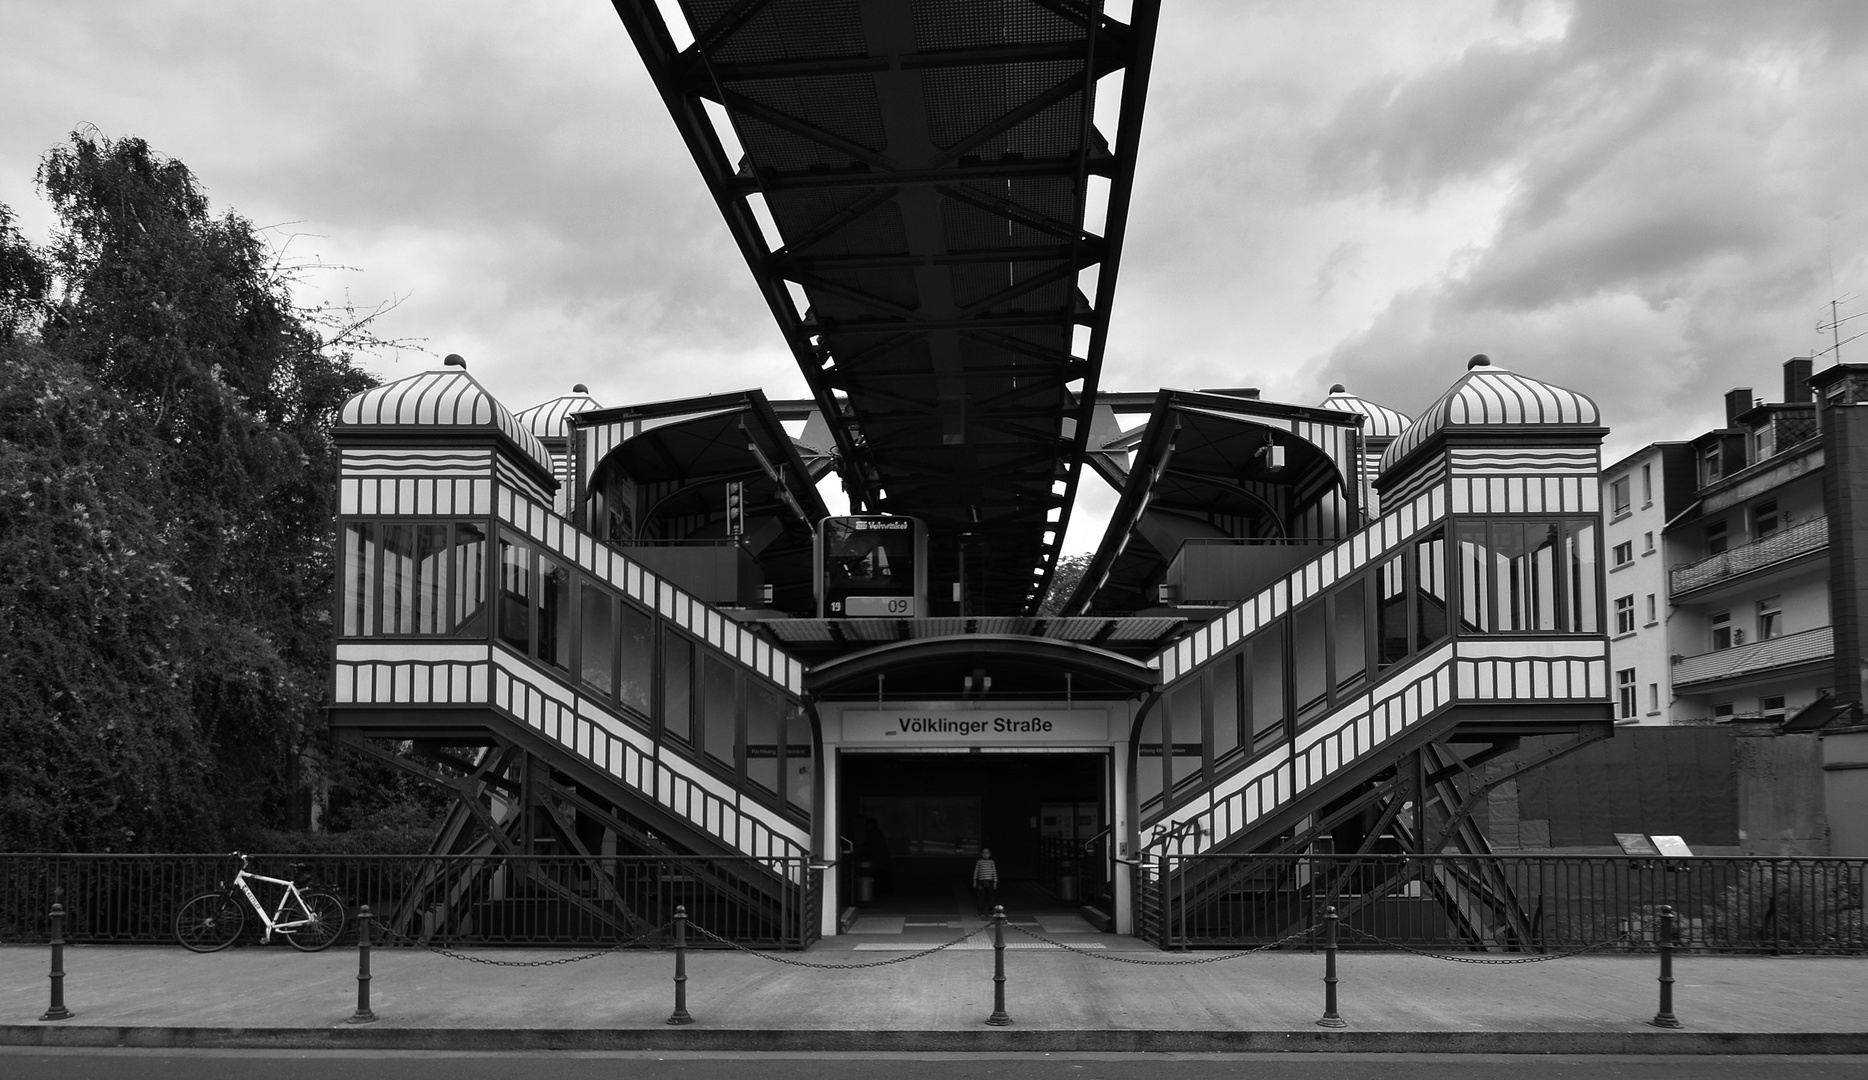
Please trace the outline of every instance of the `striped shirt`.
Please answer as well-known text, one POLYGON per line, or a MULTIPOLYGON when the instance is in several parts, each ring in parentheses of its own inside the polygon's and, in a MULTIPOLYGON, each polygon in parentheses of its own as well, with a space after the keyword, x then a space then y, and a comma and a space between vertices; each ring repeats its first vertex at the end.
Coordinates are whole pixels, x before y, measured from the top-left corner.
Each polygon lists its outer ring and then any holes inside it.
POLYGON ((997 885, 998 877, 995 861, 989 858, 978 859, 973 869, 973 884, 989 883, 997 885))

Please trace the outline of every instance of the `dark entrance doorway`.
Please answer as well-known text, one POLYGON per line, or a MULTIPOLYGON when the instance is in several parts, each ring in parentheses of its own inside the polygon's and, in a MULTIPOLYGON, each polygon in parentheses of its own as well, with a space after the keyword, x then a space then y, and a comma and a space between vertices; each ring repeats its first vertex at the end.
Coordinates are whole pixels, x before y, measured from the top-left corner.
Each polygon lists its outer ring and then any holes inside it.
POLYGON ((1074 908, 1101 890, 1101 871, 1078 854, 1109 822, 1109 755, 1105 753, 868 753, 844 751, 840 756, 839 827, 852 849, 843 856, 845 896, 870 912, 922 913, 971 908, 968 889, 972 867, 982 846, 991 850, 1001 876, 1001 901, 1009 909, 1074 908))

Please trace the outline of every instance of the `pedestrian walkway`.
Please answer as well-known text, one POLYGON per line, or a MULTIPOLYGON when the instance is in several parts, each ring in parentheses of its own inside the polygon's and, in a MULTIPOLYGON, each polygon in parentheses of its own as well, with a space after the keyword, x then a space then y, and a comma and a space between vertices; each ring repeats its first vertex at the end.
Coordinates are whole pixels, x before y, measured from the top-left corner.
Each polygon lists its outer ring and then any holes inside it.
MULTIPOLYGON (((695 1024, 671 1028, 673 955, 637 950, 545 967, 494 967, 409 948, 373 950, 373 1024, 346 1025, 356 1005, 357 955, 351 947, 304 955, 279 947, 246 946, 204 956, 162 947, 70 946, 65 953, 65 1001, 76 1016, 56 1023, 36 1020, 46 1007, 48 951, 43 947, 0 947, 0 1043, 52 1045, 355 1047, 461 1049, 1026 1050, 1352 1050, 1603 1053, 1868 1053, 1868 958, 1680 956, 1676 962, 1675 1009, 1685 1029, 1655 1030, 1657 961, 1653 954, 1586 955, 1542 963, 1481 967, 1404 954, 1343 952, 1340 958, 1340 1013, 1350 1026, 1334 1032, 1315 1025, 1323 1010, 1322 953, 1275 951, 1191 965, 1214 954, 1160 952, 1132 938, 1060 928, 1044 936, 1083 951, 1037 948, 1006 954, 1008 1028, 984 1026, 993 1004, 991 952, 946 950, 921 957, 865 948, 880 943, 930 947, 966 931, 904 922, 835 937, 779 961, 741 952, 690 950, 686 1001, 695 1024)), ((562 960, 578 951, 487 950, 474 955, 505 961, 562 960)), ((1007 940, 1037 940, 1008 929, 1007 940)))

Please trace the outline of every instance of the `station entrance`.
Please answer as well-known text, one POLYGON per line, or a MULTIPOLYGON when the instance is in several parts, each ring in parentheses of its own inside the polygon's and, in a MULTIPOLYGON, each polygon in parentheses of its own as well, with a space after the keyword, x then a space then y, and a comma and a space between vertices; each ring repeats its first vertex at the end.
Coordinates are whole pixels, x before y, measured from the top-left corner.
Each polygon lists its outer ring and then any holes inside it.
POLYGON ((989 849, 1001 875, 1000 902, 1010 911, 1069 909, 1102 901, 1108 885, 1103 863, 1112 790, 1109 752, 957 751, 839 753, 839 821, 843 841, 844 895, 865 913, 972 912, 971 871, 982 849, 989 849))

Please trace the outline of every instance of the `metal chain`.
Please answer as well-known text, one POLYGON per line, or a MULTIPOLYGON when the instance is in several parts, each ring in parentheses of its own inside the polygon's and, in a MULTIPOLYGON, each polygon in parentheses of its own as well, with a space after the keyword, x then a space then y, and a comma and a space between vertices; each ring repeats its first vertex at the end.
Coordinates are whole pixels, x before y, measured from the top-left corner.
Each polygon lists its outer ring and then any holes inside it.
POLYGON ((1272 942, 1249 949, 1180 960, 1156 960, 1123 956, 1077 948, 1008 922, 1010 928, 1028 937, 1065 951, 1103 961, 1141 966, 1191 966, 1214 963, 1246 956, 1276 948, 1316 930, 1314 926, 1303 927, 1272 942))
POLYGON ((956 946, 984 932, 991 924, 978 928, 948 942, 920 951, 871 962, 845 964, 810 962, 748 948, 711 932, 690 922, 687 926, 689 930, 740 952, 775 962, 796 967, 825 970, 852 970, 882 967, 918 959, 956 946))
POLYGON ((648 930, 605 949, 574 956, 538 961, 518 961, 494 959, 466 954, 433 946, 401 933, 387 926, 382 927, 383 932, 404 942, 432 953, 459 960, 489 966, 523 968, 547 967, 575 963, 615 953, 669 930, 672 923, 648 930))
POLYGON ((1452 962, 1480 965, 1499 966, 1538 963, 1574 957, 1598 950, 1627 940, 1628 935, 1624 934, 1567 952, 1510 958, 1487 958, 1460 956, 1425 952, 1356 928, 1352 926, 1341 926, 1343 930, 1360 937, 1418 956, 1452 962))

